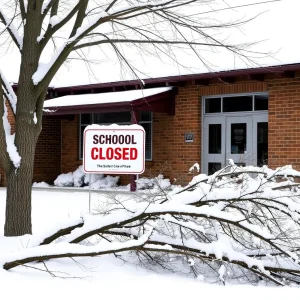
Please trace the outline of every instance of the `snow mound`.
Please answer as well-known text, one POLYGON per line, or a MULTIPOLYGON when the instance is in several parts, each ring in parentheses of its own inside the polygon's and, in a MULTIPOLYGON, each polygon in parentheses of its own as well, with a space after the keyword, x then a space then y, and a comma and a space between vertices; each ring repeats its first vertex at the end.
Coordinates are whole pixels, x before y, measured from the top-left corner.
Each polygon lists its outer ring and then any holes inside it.
POLYGON ((48 183, 44 182, 34 182, 32 186, 35 187, 50 187, 50 185, 48 183))
POLYGON ((74 173, 70 172, 65 174, 60 174, 54 182, 54 185, 60 187, 73 187, 74 185, 74 179, 73 174, 74 173))
POLYGON ((154 178, 149 178, 143 177, 136 180, 138 190, 150 189, 159 188, 165 190, 169 189, 171 188, 171 184, 169 179, 165 179, 163 175, 161 174, 154 178))
POLYGON ((99 179, 94 182, 91 183, 91 189, 111 188, 116 187, 119 180, 119 176, 114 176, 106 175, 108 176, 99 179))
POLYGON ((91 182, 89 182, 89 176, 85 173, 83 171, 83 166, 79 166, 74 172, 71 172, 59 175, 54 182, 54 185, 58 187, 83 187, 91 185, 92 190, 93 189, 110 188, 116 187, 119 180, 119 176, 105 176, 102 174, 92 174, 91 177, 91 182))

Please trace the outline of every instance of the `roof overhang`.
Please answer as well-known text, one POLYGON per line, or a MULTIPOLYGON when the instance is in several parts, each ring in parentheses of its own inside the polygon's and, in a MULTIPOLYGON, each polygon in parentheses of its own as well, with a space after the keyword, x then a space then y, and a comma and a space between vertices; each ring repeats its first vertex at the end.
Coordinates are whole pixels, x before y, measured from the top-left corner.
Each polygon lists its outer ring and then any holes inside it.
POLYGON ((167 113, 171 115, 175 115, 175 96, 177 91, 176 88, 170 87, 165 87, 163 88, 154 88, 150 89, 116 92, 93 94, 71 95, 60 97, 45 101, 44 106, 44 115, 49 116, 67 115, 74 114, 109 112, 134 111, 146 111, 167 113))
MULTIPOLYGON (((207 85, 210 80, 217 79, 228 83, 234 80, 236 77, 247 76, 251 79, 260 81, 264 81, 264 76, 269 75, 274 75, 288 77, 292 77, 295 72, 300 72, 300 63, 293 63, 295 64, 290 64, 270 66, 260 67, 241 69, 227 70, 216 72, 212 72, 196 74, 192 74, 171 76, 154 78, 145 78, 143 81, 146 86, 164 85, 177 86, 185 85, 189 83, 201 85, 207 85)), ((49 91, 60 93, 63 92, 72 92, 88 90, 102 89, 119 88, 139 86, 141 81, 135 80, 128 80, 130 81, 107 82, 105 83, 89 84, 73 86, 59 87, 49 87, 49 91)))

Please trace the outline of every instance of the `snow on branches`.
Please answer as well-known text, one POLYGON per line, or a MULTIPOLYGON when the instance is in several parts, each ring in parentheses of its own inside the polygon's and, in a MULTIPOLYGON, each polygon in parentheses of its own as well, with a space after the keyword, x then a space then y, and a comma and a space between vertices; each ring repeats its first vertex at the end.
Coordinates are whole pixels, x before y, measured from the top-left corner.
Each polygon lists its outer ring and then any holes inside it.
POLYGON ((33 236, 27 249, 13 252, 1 258, 1 263, 6 270, 32 262, 64 257, 92 256, 129 251, 133 251, 140 260, 156 263, 171 270, 172 261, 182 259, 192 269, 195 276, 207 276, 225 282, 230 273, 235 277, 242 277, 253 283, 265 279, 279 285, 285 285, 291 283, 300 283, 299 253, 300 249, 300 197, 298 185, 295 179, 300 177, 300 173, 288 166, 272 170, 266 167, 240 167, 232 164, 210 176, 202 174, 195 177, 189 185, 167 195, 163 194, 135 199, 131 197, 124 200, 121 195, 116 194, 112 199, 107 199, 101 211, 93 215, 85 215, 82 219, 70 221, 61 225, 43 236, 33 236), (84 240, 98 236, 93 245, 87 244, 84 240))

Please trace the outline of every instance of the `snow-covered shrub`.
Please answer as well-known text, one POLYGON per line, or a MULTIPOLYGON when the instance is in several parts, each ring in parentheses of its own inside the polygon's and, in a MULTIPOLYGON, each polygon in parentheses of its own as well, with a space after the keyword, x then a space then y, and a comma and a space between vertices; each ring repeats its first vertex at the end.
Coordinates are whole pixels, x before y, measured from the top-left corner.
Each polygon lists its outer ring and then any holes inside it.
POLYGON ((59 175, 55 181, 54 180, 54 185, 60 187, 80 187, 89 186, 90 183, 92 189, 111 188, 116 187, 119 180, 119 176, 106 176, 106 177, 102 174, 91 174, 91 176, 83 172, 83 166, 79 166, 74 172, 71 172, 64 174, 59 175), (91 184, 89 181, 89 177, 91 177, 91 184))
POLYGON ((65 174, 60 174, 56 179, 54 182, 54 185, 60 187, 73 187, 74 185, 74 181, 73 174, 74 173, 70 172, 65 174))
POLYGON ((34 182, 32 186, 35 187, 50 187, 50 185, 48 183, 44 182, 34 182))
POLYGON ((116 187, 119 180, 119 176, 115 176, 115 177, 108 175, 105 178, 103 175, 103 177, 91 183, 91 189, 111 188, 116 187))
POLYGON ((170 180, 165 178, 164 177, 162 174, 159 174, 154 180, 156 185, 158 185, 161 189, 165 190, 170 188, 171 186, 170 180))
POLYGON ((74 186, 76 187, 80 187, 84 185, 85 175, 85 173, 83 171, 83 166, 79 166, 78 169, 73 172, 73 178, 74 186))
POLYGON ((87 185, 92 184, 104 178, 104 175, 102 174, 91 174, 91 176, 87 175, 85 176, 84 180, 84 184, 87 185), (91 178, 91 182, 89 182, 89 178, 91 178))
POLYGON ((154 185, 153 180, 154 179, 143 177, 136 180, 138 190, 145 189, 149 189, 153 188, 154 185))
POLYGON ((170 180, 169 179, 165 179, 163 175, 161 174, 158 175, 158 176, 154 178, 150 178, 142 177, 137 180, 137 186, 138 190, 150 189, 157 188, 165 190, 170 188, 171 186, 170 180))

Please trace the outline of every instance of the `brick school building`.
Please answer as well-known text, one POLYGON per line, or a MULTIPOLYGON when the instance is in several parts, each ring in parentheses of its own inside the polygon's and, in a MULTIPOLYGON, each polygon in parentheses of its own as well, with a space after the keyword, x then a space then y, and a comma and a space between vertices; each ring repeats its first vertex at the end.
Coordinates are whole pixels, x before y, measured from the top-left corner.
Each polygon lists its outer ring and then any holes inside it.
MULTIPOLYGON (((45 101, 45 112, 43 120, 43 128, 37 146, 35 160, 35 168, 33 181, 45 181, 51 184, 59 174, 73 171, 82 164, 82 139, 84 128, 90 124, 124 124, 137 123, 143 126, 146 132, 146 169, 143 175, 154 177, 161 173, 171 179, 182 179, 182 184, 192 179, 188 172, 193 163, 199 163, 202 173, 211 173, 223 167, 230 158, 240 165, 259 165, 268 164, 271 168, 291 163, 295 169, 300 169, 300 64, 278 66, 179 76, 145 79, 144 89, 140 91, 140 84, 137 80, 55 88, 49 88, 48 96, 49 100, 45 101)), ((124 175, 120 177, 122 185, 129 182, 129 176, 124 175)), ((5 185, 5 178, 1 175, 1 185, 5 185)))

